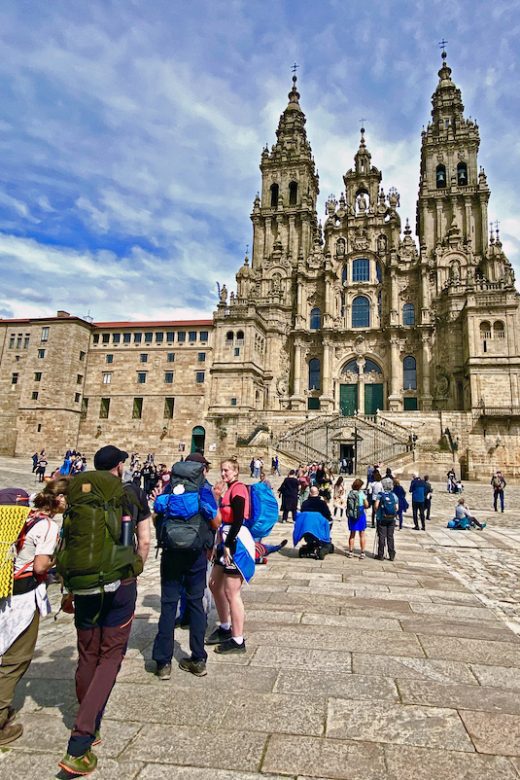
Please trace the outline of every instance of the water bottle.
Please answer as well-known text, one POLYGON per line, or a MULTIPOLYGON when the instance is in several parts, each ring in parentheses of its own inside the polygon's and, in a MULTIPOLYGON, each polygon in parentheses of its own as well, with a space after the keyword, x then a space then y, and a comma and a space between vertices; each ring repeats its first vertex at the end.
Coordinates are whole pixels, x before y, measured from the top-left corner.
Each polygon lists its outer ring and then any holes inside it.
POLYGON ((120 544, 124 546, 131 546, 133 543, 132 524, 130 515, 123 515, 121 521, 121 535, 120 544))

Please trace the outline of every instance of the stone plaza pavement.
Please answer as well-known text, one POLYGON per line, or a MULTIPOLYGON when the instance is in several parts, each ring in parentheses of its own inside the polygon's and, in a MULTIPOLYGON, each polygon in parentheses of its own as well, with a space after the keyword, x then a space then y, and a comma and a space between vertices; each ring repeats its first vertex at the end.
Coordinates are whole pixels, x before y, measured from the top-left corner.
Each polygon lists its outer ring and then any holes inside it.
MULTIPOLYGON (((367 559, 347 559, 343 553, 346 536, 344 524, 335 523, 333 537, 338 549, 323 562, 297 559, 292 548, 272 556, 245 590, 247 654, 220 658, 209 648, 208 677, 198 679, 174 666, 171 681, 161 682, 154 677, 150 657, 159 611, 158 561, 152 556, 140 580, 138 606, 128 652, 103 720, 99 767, 93 777, 150 780, 269 780, 294 779, 397 780, 508 780, 520 777, 520 523, 520 487, 507 486, 507 511, 502 515, 490 511, 490 485, 467 483, 465 497, 479 519, 490 521, 484 532, 450 532, 444 528, 457 501, 436 484, 431 521, 426 532, 412 532, 409 516, 403 531, 396 531, 397 559, 393 562, 372 559, 373 530, 368 530, 367 559)), ((69 615, 42 622, 35 659, 19 688, 16 702, 25 731, 21 739, 0 753, 0 777, 55 778, 75 709, 73 677, 76 657, 73 627, 69 615)), ((25 463, 0 458, 0 485, 16 482, 31 486, 25 463)), ((176 631, 176 658, 188 651, 188 631, 176 631)), ((275 527, 274 540, 291 536, 291 523, 275 527)), ((52 586, 52 599, 58 601, 57 587, 52 586)))

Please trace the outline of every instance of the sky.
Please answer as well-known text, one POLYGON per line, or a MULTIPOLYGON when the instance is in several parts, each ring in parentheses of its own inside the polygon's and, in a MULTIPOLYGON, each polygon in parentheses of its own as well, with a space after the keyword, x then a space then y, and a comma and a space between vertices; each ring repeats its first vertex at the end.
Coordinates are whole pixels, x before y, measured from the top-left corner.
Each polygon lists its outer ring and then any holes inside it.
POLYGON ((363 117, 373 164, 382 170, 384 190, 395 185, 401 194, 401 217, 415 226, 421 127, 428 122, 440 61, 439 41, 445 37, 453 81, 461 88, 466 116, 477 118, 481 135, 479 162, 485 167, 491 191, 489 219, 499 220, 505 250, 520 275, 520 137, 516 127, 519 121, 520 15, 518 0, 299 0, 193 0, 189 3, 176 0, 3 0, 0 42, 0 318, 50 316, 60 309, 99 321, 201 318, 211 315, 217 301, 217 281, 231 288, 252 235, 250 211, 260 184, 259 162, 263 145, 274 142, 279 115, 286 108, 294 61, 298 64, 298 88, 320 177, 319 215, 323 218, 326 197, 342 192, 342 176, 352 165, 363 117))

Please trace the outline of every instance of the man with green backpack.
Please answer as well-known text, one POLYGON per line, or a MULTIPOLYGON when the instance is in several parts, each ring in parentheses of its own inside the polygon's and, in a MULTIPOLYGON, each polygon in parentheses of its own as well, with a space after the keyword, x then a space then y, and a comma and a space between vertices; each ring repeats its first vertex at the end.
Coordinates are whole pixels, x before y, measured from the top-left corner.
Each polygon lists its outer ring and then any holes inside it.
POLYGON ((79 706, 65 756, 58 766, 72 774, 88 774, 96 768, 97 758, 91 748, 101 741, 100 728, 102 716, 125 654, 133 620, 137 591, 137 577, 142 571, 150 548, 150 511, 145 498, 121 483, 125 463, 129 455, 111 444, 99 449, 94 458, 95 471, 84 472, 70 479, 67 494, 67 508, 64 514, 61 543, 57 556, 57 568, 67 592, 62 603, 63 611, 74 612, 79 656, 76 678, 76 690, 79 706))

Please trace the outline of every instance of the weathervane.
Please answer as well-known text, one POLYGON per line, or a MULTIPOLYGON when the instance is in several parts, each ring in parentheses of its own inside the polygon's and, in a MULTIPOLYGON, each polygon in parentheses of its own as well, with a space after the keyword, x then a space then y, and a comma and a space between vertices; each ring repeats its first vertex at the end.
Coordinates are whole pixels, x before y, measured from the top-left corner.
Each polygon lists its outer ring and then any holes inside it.
POLYGON ((438 44, 439 46, 442 50, 442 54, 446 54, 445 50, 446 44, 449 42, 443 38, 438 44))
POLYGON ((296 75, 296 72, 299 67, 300 67, 298 64, 294 63, 291 68, 293 75, 296 75))

